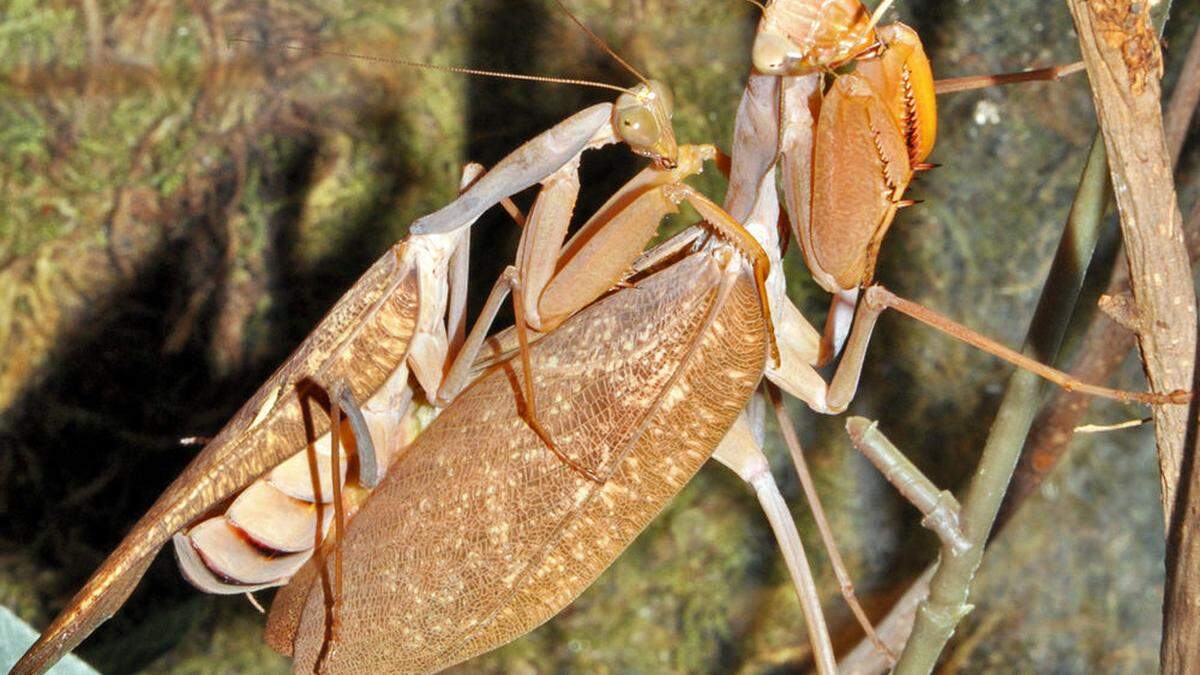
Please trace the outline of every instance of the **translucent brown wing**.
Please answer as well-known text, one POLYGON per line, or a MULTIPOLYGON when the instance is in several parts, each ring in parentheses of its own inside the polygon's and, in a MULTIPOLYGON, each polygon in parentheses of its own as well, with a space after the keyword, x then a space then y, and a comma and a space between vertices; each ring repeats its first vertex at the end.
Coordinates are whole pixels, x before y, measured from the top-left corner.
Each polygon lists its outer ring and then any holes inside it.
MULTIPOLYGON (((518 414, 520 369, 502 363, 461 395, 392 467, 387 477, 351 523, 342 542, 345 576, 343 595, 336 600, 340 635, 323 665, 331 672, 435 671, 512 640, 552 617, 591 584, 705 462, 761 378, 765 357, 765 326, 752 276, 742 259, 731 256, 732 275, 706 254, 700 252, 584 310, 532 347, 540 420, 566 455, 608 479, 601 484, 589 481, 552 454, 518 414)), ((311 672, 324 644, 327 600, 310 567, 281 593, 272 611, 272 644, 287 643, 298 618, 294 648, 296 672, 311 672), (306 579, 307 593, 295 585, 306 579)))

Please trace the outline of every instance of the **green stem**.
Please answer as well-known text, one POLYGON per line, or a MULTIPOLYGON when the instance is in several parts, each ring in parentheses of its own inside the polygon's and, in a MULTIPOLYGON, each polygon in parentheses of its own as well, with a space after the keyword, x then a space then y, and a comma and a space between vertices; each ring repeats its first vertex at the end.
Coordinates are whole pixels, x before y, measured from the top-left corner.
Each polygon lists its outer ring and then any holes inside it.
MULTIPOLYGON (((927 598, 920 606, 912 633, 895 671, 901 675, 930 672, 960 620, 972 609, 968 602, 970 584, 981 562, 985 545, 1033 420, 1048 385, 1031 372, 1021 370, 1012 375, 981 455, 978 467, 962 503, 960 526, 969 546, 963 551, 944 547, 927 598)), ((1052 362, 1061 344, 1101 228, 1104 209, 1108 199, 1108 170, 1104 145, 1098 134, 1093 143, 1055 258, 1025 340, 1023 354, 1043 362, 1052 362)))
POLYGON ((868 458, 892 485, 925 516, 921 524, 936 533, 941 541, 943 548, 953 551, 964 551, 970 546, 963 536, 959 527, 960 505, 950 492, 938 489, 877 427, 877 423, 855 415, 847 420, 846 428, 855 447, 868 458))

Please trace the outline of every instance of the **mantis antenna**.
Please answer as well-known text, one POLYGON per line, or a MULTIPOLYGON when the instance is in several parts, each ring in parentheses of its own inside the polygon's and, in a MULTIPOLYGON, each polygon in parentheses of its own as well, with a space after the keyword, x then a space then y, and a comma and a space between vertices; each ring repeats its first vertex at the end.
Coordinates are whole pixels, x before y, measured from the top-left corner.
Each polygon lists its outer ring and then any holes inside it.
MULTIPOLYGON (((375 56, 341 51, 238 37, 233 37, 228 41, 270 46, 318 55, 336 56, 351 59, 468 75, 581 86, 606 89, 626 93, 631 90, 616 85, 583 79, 512 73, 497 71, 431 64, 394 57, 375 56)), ((588 27, 560 0, 554 0, 555 4, 596 44, 643 83, 649 86, 651 82, 588 27)), ((748 0, 762 9, 763 5, 756 0, 748 0)))
POLYGON ((403 66, 443 72, 558 84, 564 84, 606 89, 626 93, 627 89, 619 86, 601 82, 581 79, 523 74, 431 64, 392 57, 377 56, 283 43, 239 37, 228 38, 230 43, 236 42, 269 46, 317 55, 334 56, 364 61, 403 66))
POLYGON ((893 2, 893 0, 882 0, 873 13, 864 33, 868 32, 877 26, 886 11, 889 9, 893 2))
POLYGON ((624 59, 601 38, 597 35, 589 28, 566 7, 562 0, 554 0, 555 4, 582 30, 588 35, 591 40, 611 56, 619 63, 628 70, 644 84, 649 85, 650 83, 646 77, 624 59))

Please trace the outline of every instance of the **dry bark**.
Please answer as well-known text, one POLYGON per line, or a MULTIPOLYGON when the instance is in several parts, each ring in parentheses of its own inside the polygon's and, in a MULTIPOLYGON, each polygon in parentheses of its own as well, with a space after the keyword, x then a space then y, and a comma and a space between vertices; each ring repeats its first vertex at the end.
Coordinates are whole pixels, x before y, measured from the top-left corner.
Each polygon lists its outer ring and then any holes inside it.
MULTIPOLYGON (((1092 397, 1078 392, 1060 390, 1055 392, 1035 424, 1009 494, 1002 521, 1007 519, 1028 494, 1036 490, 1064 453, 1092 402, 1092 397)), ((1135 334, 1103 316, 1095 315, 1079 347, 1079 359, 1071 371, 1071 376, 1086 382, 1108 382, 1135 344, 1135 334)), ((1181 68, 1179 79, 1166 107, 1164 126, 1173 166, 1177 166, 1190 123, 1200 98, 1200 30, 1193 37, 1181 68)), ((1183 223, 1190 263, 1194 264, 1200 256, 1200 203, 1196 203, 1183 223)), ((1129 269, 1123 251, 1113 265, 1114 271, 1104 295, 1116 297, 1130 294, 1129 269)))
MULTIPOLYGON (((1067 0, 1078 32, 1108 153, 1135 305, 1141 320, 1137 337, 1144 368, 1151 388, 1162 391, 1191 388, 1196 344, 1195 294, 1172 177, 1170 154, 1165 138, 1160 102, 1161 55, 1157 35, 1150 20, 1149 3, 1134 3, 1129 0, 1067 0)), ((1154 411, 1162 493, 1168 540, 1162 666, 1164 672, 1185 672, 1200 634, 1200 603, 1191 601, 1200 581, 1200 533, 1194 526, 1200 519, 1200 507, 1187 497, 1200 487, 1200 476, 1191 462, 1185 462, 1191 411, 1185 406, 1160 406, 1154 411)))
MULTIPOLYGON (((1196 339, 1195 299, 1182 229, 1182 217, 1177 206, 1160 105, 1161 56, 1157 36, 1150 20, 1148 3, 1138 6, 1127 0, 1068 0, 1076 24, 1108 153, 1135 303, 1143 322, 1137 338, 1148 379, 1153 390, 1190 389, 1196 339)), ((1187 408, 1164 406, 1155 410, 1156 435, 1167 523, 1171 521, 1184 453, 1184 442, 1189 418, 1187 408)))

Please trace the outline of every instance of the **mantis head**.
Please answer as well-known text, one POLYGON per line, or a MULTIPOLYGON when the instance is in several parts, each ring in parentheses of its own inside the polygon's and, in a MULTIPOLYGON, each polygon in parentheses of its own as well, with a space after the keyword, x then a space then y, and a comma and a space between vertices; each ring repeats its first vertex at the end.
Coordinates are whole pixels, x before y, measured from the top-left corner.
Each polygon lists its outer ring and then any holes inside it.
POLYGON ((876 38, 871 15, 859 0, 776 0, 765 7, 752 50, 752 61, 756 70, 763 74, 781 76, 799 76, 830 69, 870 51, 875 44, 876 38))
POLYGON ((673 96, 667 85, 657 80, 647 80, 619 96, 614 107, 613 126, 619 138, 627 144, 634 153, 650 158, 664 168, 674 168, 678 162, 678 149, 671 121, 673 114, 673 96))

